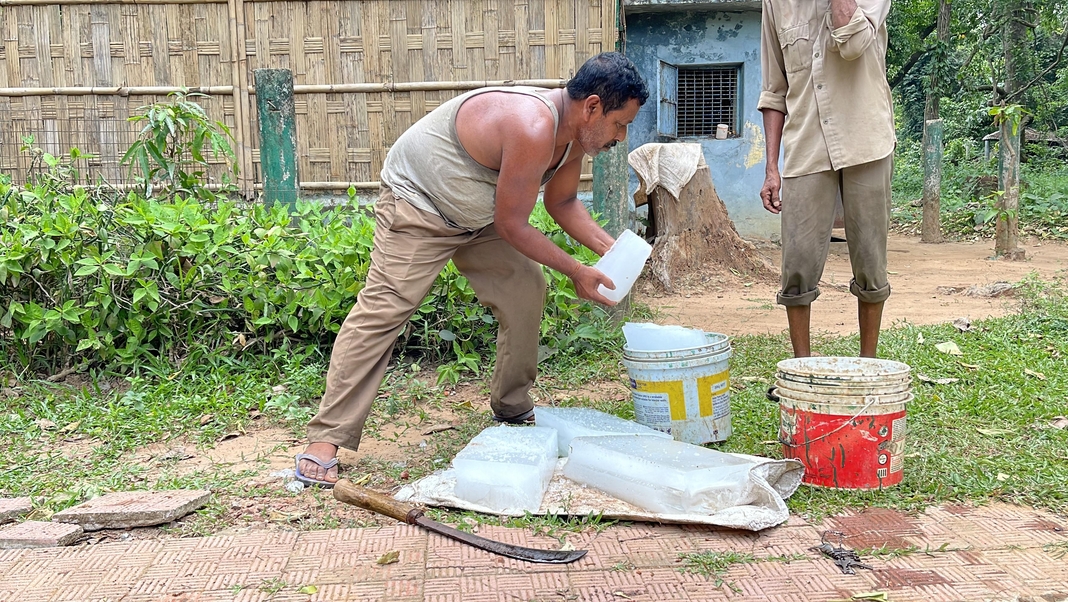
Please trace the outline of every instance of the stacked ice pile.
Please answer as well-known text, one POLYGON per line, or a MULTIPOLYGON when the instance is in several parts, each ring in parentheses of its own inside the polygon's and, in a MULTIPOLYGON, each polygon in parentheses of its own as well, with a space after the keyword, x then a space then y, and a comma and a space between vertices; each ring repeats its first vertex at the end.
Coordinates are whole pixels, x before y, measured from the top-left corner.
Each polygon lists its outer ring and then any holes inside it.
POLYGON ((752 503, 754 494, 748 474, 754 463, 746 459, 686 443, 655 437, 604 436, 575 438, 571 442, 571 454, 563 472, 565 477, 590 486, 649 511, 668 514, 687 513, 712 514, 734 506, 752 503))
POLYGON ((527 511, 536 512, 540 507, 543 496, 556 466, 558 448, 556 430, 539 426, 527 427, 498 426, 486 429, 474 438, 453 460, 456 479, 455 495, 459 498, 505 514, 527 511))
POLYGON ((649 428, 643 425, 589 408, 572 408, 538 407, 536 411, 537 425, 557 430, 557 439, 560 457, 568 457, 571 441, 577 437, 585 437, 615 435, 649 436, 670 439, 672 435, 649 428))

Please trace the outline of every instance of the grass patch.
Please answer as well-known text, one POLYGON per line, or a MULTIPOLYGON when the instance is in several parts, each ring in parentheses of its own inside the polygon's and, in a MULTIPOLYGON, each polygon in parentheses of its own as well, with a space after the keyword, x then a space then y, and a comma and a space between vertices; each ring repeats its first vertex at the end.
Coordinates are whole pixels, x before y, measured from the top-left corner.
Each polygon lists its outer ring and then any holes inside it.
MULTIPOLYGON (((909 405, 904 482, 890 489, 868 492, 801 487, 788 502, 792 511, 817 519, 849 507, 887 507, 913 511, 937 503, 981 503, 994 500, 1031 505, 1060 513, 1068 512, 1068 491, 1062 486, 1068 479, 1068 430, 1050 427, 1053 418, 1066 413, 1063 392, 1068 389, 1068 311, 1063 287, 1030 280, 1023 283, 1024 308, 1022 314, 978 322, 970 332, 960 332, 949 324, 919 327, 904 324, 883 332, 879 356, 908 363, 916 374, 960 379, 946 386, 914 382, 915 400, 909 405), (964 354, 958 357, 937 351, 936 343, 954 341, 964 354)), ((764 399, 765 389, 773 383, 776 362, 789 356, 788 344, 782 337, 736 338, 731 368, 736 387, 732 400, 734 435, 717 450, 781 457, 781 449, 777 443, 778 407, 764 399)), ((857 337, 830 337, 814 342, 814 350, 825 355, 855 355, 859 345, 857 337)))
POLYGON ((809 559, 805 554, 796 554, 788 556, 771 556, 758 558, 749 553, 730 551, 725 552, 705 551, 706 552, 686 553, 679 554, 678 560, 682 563, 680 572, 698 574, 714 581, 715 586, 719 587, 725 584, 737 593, 738 589, 731 583, 725 582, 723 578, 732 566, 738 564, 749 564, 761 562, 788 562, 809 559))
MULTIPOLYGON (((38 515, 46 516, 97 494, 115 490, 188 487, 209 489, 218 494, 207 508, 169 528, 175 535, 204 535, 220 531, 239 513, 228 506, 236 498, 278 499, 295 497, 279 488, 248 486, 249 477, 267 474, 267 457, 242 459, 242 465, 215 465, 195 471, 179 472, 178 459, 162 454, 148 461, 132 462, 130 456, 147 445, 179 440, 211 448, 229 433, 258 429, 263 424, 288 428, 298 440, 322 393, 327 358, 310 348, 238 357, 195 354, 179 365, 162 363, 134 378, 95 373, 82 385, 11 381, 0 393, 0 444, 6 449, 0 472, 0 496, 34 496, 38 515)), ((1022 286, 1023 310, 1017 315, 980 322, 963 334, 950 325, 926 326, 898 325, 883 332, 881 356, 909 363, 915 373, 960 379, 944 386, 914 382, 915 401, 909 406, 904 482, 888 490, 865 492, 801 488, 788 502, 791 510, 814 520, 846 508, 872 506, 912 510, 939 503, 981 503, 996 500, 1031 505, 1063 514, 1068 511, 1068 430, 1051 427, 1054 417, 1068 414, 1063 394, 1068 388, 1068 301, 1063 284, 1027 280, 1022 286), (953 340, 964 353, 958 357, 937 351, 936 343, 953 340)), ((364 458, 346 476, 382 490, 446 467, 457 451, 491 422, 489 413, 467 402, 458 404, 422 370, 399 360, 389 375, 368 422, 367 436, 404 444, 404 460, 364 458), (454 428, 406 445, 384 427, 422 429, 439 409, 458 417, 454 428)), ((763 397, 778 361, 790 356, 788 341, 782 335, 737 337, 731 362, 734 435, 714 449, 780 458, 778 408, 763 397)), ((618 331, 610 331, 584 353, 552 356, 541 367, 540 387, 560 405, 593 407, 632 420, 633 408, 627 395, 589 393, 591 383, 624 382, 625 372, 620 366, 622 339, 618 331), (559 391, 581 391, 560 397, 559 391)), ((481 524, 526 528, 559 539, 569 533, 603 529, 614 523, 599 516, 502 518, 435 509, 430 517, 469 529, 481 524)), ((301 529, 355 526, 352 519, 330 512, 330 494, 312 491, 298 494, 307 516, 258 517, 301 529)), ((854 355, 859 345, 855 336, 816 339, 814 349, 826 355, 854 355)))

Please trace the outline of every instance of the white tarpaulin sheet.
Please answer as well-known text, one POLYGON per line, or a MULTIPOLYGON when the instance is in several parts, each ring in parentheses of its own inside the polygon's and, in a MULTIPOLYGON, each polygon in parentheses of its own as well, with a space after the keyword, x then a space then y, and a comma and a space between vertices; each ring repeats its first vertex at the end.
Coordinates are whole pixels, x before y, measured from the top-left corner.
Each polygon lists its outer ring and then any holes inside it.
MULTIPOLYGON (((804 470, 803 465, 795 460, 778 460, 740 454, 729 454, 753 462, 746 478, 730 485, 740 503, 712 514, 670 514, 649 512, 597 490, 564 478, 561 474, 566 458, 560 460, 537 515, 599 515, 609 519, 685 524, 702 524, 755 531, 779 525, 788 519, 789 513, 784 500, 794 493, 800 484, 804 470)), ((394 496, 397 500, 424 505, 449 507, 489 514, 503 514, 457 498, 454 492, 456 482, 453 469, 436 472, 401 488, 394 496)))

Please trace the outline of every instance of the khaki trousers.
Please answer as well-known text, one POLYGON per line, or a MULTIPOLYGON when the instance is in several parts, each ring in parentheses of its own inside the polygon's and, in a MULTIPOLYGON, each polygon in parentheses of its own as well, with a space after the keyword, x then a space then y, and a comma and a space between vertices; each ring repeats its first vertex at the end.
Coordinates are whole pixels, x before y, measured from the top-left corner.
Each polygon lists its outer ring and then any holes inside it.
POLYGON ((474 233, 447 225, 442 217, 416 208, 383 187, 375 207, 376 226, 370 267, 365 285, 339 331, 332 351, 325 392, 318 412, 307 427, 309 442, 326 442, 356 451, 363 428, 383 379, 397 338, 450 258, 469 281, 482 305, 489 307, 499 323, 496 363, 491 381, 491 408, 496 416, 509 420, 531 412, 534 403, 528 394, 536 376, 540 327, 546 286, 541 266, 517 251, 497 234, 492 224, 474 233))
POLYGON ((782 261, 781 290, 776 301, 783 306, 802 306, 811 304, 819 295, 819 283, 826 263, 839 190, 842 197, 847 244, 853 273, 850 290, 859 300, 868 303, 884 302, 890 294, 886 263, 888 229, 889 225, 892 161, 890 157, 836 171, 830 170, 782 180, 782 261))

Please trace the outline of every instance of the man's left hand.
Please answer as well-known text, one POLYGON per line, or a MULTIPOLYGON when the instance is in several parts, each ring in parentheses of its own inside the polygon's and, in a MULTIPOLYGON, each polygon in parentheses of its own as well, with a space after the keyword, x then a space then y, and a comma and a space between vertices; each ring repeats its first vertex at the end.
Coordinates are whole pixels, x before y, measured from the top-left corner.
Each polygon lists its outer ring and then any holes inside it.
POLYGON ((598 286, 603 284, 606 288, 614 290, 616 285, 603 273, 595 268, 583 265, 575 273, 570 276, 575 286, 576 292, 579 297, 608 306, 615 306, 616 302, 611 301, 598 292, 598 286))

